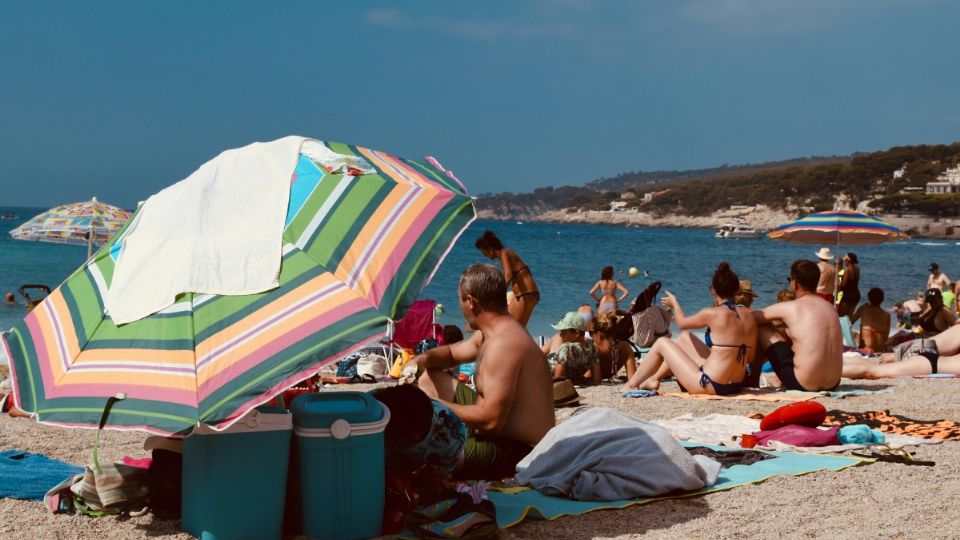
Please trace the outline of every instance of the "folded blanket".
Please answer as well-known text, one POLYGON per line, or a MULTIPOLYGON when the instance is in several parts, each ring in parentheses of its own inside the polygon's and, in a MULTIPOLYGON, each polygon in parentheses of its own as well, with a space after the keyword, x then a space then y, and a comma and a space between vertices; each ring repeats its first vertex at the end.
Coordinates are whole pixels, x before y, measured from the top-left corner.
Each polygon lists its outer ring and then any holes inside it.
POLYGON ((516 482, 530 485, 547 495, 564 495, 580 501, 608 501, 660 495, 668 492, 697 490, 714 483, 720 470, 720 463, 703 456, 692 456, 664 429, 608 408, 595 408, 576 415, 550 430, 530 454, 517 464, 516 482))

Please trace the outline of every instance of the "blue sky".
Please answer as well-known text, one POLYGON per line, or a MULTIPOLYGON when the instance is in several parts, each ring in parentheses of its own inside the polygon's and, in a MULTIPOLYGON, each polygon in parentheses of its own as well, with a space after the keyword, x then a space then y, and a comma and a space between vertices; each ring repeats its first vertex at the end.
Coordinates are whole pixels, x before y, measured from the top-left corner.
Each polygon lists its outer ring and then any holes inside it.
POLYGON ((669 1, 531 0, 468 2, 149 2, 136 1, 52 2, 33 0, 0 2, 0 205, 53 205, 92 197, 128 207, 182 178, 224 149, 293 134, 349 142, 411 157, 434 156, 459 175, 473 194, 504 191, 525 192, 544 185, 573 185, 626 171, 693 168, 885 149, 895 145, 948 143, 960 140, 960 31, 960 3, 934 0, 683 0, 669 1))

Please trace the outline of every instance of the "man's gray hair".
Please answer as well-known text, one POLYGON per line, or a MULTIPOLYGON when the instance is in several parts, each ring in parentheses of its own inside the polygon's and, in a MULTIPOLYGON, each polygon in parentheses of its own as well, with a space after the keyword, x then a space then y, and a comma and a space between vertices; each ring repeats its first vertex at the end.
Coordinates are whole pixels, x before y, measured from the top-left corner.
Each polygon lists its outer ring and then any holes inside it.
POLYGON ((459 283, 460 294, 462 299, 469 295, 474 297, 482 310, 501 313, 506 311, 506 285, 504 276, 498 268, 488 264, 473 264, 462 273, 459 283))

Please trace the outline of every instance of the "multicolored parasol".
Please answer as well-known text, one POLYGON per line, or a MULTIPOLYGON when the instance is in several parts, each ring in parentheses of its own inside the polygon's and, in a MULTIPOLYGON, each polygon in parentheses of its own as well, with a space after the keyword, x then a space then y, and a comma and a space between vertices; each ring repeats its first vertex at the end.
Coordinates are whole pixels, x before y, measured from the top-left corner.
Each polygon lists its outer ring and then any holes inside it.
POLYGON ((293 177, 278 289, 240 297, 183 293, 169 309, 119 327, 104 313, 103 304, 124 239, 126 228, 8 333, 3 334, 3 352, 9 357, 14 383, 15 404, 44 423, 86 427, 97 426, 106 398, 122 392, 127 397, 111 409, 109 428, 136 429, 163 434, 184 433, 201 422, 223 430, 253 408, 314 373, 320 367, 386 335, 389 321, 399 319, 425 286, 454 242, 475 218, 474 204, 457 178, 431 158, 416 162, 358 146, 324 143, 337 153, 359 157, 370 165, 372 173, 359 176, 326 171, 302 154, 293 177))
POLYGON ((770 231, 767 236, 773 239, 797 243, 818 244, 875 244, 906 239, 910 237, 898 228, 877 218, 859 212, 837 210, 815 213, 780 226, 770 231))
POLYGON ((36 216, 9 232, 14 239, 69 244, 88 245, 88 258, 94 245, 102 245, 108 242, 111 236, 129 220, 131 213, 118 207, 99 202, 95 196, 91 201, 73 203, 55 207, 36 216))

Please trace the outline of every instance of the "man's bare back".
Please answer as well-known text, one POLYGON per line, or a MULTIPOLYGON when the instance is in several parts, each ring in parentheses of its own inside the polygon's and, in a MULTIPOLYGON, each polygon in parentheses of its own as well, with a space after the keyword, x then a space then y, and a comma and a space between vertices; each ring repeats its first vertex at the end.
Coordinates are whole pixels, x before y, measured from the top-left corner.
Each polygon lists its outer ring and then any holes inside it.
POLYGON ((838 317, 832 305, 811 293, 800 294, 796 300, 775 304, 753 314, 760 325, 777 320, 784 322, 793 355, 793 370, 797 381, 805 390, 814 391, 831 389, 838 384, 842 369, 842 335, 838 317))
POLYGON ((817 293, 828 294, 833 294, 834 292, 836 275, 836 269, 832 264, 821 260, 817 265, 820 270, 820 276, 816 291, 817 293))

